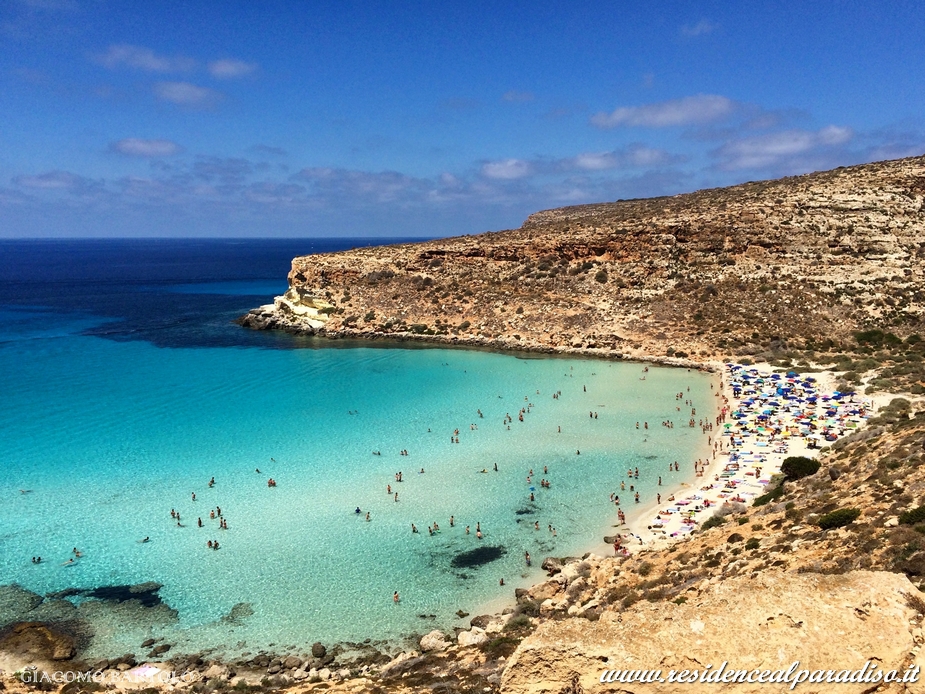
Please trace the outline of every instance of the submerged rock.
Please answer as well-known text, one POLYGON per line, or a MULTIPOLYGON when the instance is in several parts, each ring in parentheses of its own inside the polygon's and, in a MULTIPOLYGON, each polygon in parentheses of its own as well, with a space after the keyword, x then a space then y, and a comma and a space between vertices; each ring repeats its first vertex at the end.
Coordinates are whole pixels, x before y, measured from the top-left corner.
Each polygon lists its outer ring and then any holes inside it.
POLYGON ((42 596, 27 590, 16 584, 0 586, 0 626, 28 619, 27 613, 39 606, 43 601, 42 596))
POLYGON ((507 552, 502 546, 490 546, 486 545, 469 550, 456 555, 450 563, 455 568, 474 568, 494 561, 502 557, 507 552))
POLYGON ((242 602, 240 603, 236 603, 231 609, 228 614, 222 617, 221 622, 233 624, 240 624, 248 617, 252 616, 255 613, 251 604, 242 602))

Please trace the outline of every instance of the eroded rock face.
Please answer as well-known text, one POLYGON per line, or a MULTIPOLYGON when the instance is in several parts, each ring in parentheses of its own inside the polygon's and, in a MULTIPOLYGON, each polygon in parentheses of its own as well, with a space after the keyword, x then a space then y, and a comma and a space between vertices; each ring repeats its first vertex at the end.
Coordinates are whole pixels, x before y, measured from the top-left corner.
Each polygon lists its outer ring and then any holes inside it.
MULTIPOLYGON (((610 689, 665 694, 693 691, 690 684, 656 682, 643 685, 601 684, 600 677, 607 670, 660 669, 665 678, 670 670, 701 670, 710 664, 716 670, 724 660, 732 670, 786 670, 797 660, 799 669, 859 670, 870 659, 882 670, 895 668, 903 672, 918 627, 911 624, 916 612, 908 606, 906 596, 917 591, 904 575, 883 572, 858 571, 837 575, 779 573, 729 579, 708 587, 701 595, 680 606, 671 602, 639 603, 623 613, 605 612, 597 623, 581 619, 546 622, 520 645, 503 673, 502 690, 514 694, 610 689)), ((743 684, 727 685, 738 694, 748 694, 771 691, 768 684, 743 684)), ((828 685, 848 694, 870 691, 870 683, 828 685)))

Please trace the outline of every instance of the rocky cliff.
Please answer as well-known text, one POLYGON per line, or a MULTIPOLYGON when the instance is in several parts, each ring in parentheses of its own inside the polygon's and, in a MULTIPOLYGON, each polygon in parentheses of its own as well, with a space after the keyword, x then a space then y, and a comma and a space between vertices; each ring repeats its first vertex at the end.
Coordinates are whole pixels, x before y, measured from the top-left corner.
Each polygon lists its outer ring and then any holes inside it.
POLYGON ((785 342, 809 348, 869 327, 894 331, 904 337, 920 329, 925 311, 925 275, 920 261, 925 255, 925 156, 669 197, 570 207, 535 213, 518 230, 295 258, 289 276, 290 290, 273 305, 257 309, 241 319, 244 325, 334 336, 397 337, 544 350, 579 350, 631 356, 686 355, 693 357, 754 352, 785 342))

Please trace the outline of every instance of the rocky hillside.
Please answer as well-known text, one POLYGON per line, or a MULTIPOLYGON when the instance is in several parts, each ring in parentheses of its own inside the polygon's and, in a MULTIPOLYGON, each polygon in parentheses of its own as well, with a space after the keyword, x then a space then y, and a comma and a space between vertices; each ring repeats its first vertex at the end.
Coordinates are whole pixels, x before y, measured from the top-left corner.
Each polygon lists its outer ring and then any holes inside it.
POLYGON ((569 207, 535 213, 518 230, 295 258, 289 278, 290 291, 273 306, 256 309, 241 319, 246 326, 339 336, 414 338, 541 350, 580 350, 632 356, 678 355, 694 358, 761 353, 787 346, 810 350, 848 340, 859 330, 878 329, 905 338, 921 330, 925 311, 925 156, 668 197, 569 207))

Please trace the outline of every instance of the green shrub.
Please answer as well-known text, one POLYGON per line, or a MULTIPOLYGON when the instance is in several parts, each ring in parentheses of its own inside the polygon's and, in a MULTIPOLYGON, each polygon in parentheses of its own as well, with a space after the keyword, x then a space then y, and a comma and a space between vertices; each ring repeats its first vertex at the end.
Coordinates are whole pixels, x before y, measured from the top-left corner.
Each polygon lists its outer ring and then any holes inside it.
POLYGON ((843 527, 849 525, 859 518, 861 514, 861 510, 856 508, 839 509, 824 515, 818 519, 817 524, 821 529, 825 530, 843 527))
POLYGON ((762 506, 779 499, 784 495, 784 485, 782 483, 763 495, 756 497, 753 502, 753 506, 762 506))
POLYGON ((725 523, 725 518, 717 515, 714 515, 704 522, 701 527, 703 531, 716 527, 718 527, 725 523))
POLYGON ((750 551, 754 550, 758 548, 760 544, 759 538, 752 537, 747 541, 745 545, 745 549, 750 551))
POLYGON ((603 284, 607 282, 608 278, 607 272, 604 270, 600 270, 595 274, 594 279, 598 282, 603 284))
POLYGON ((466 331, 471 325, 470 321, 466 320, 468 321, 463 321, 457 328, 461 331, 466 331))
POLYGON ((820 463, 816 460, 803 456, 791 456, 784 460, 781 467, 781 471, 788 480, 795 480, 807 477, 815 474, 820 468, 820 463))
POLYGON ((899 514, 899 523, 906 525, 914 525, 925 521, 925 506, 920 506, 916 508, 899 514))

